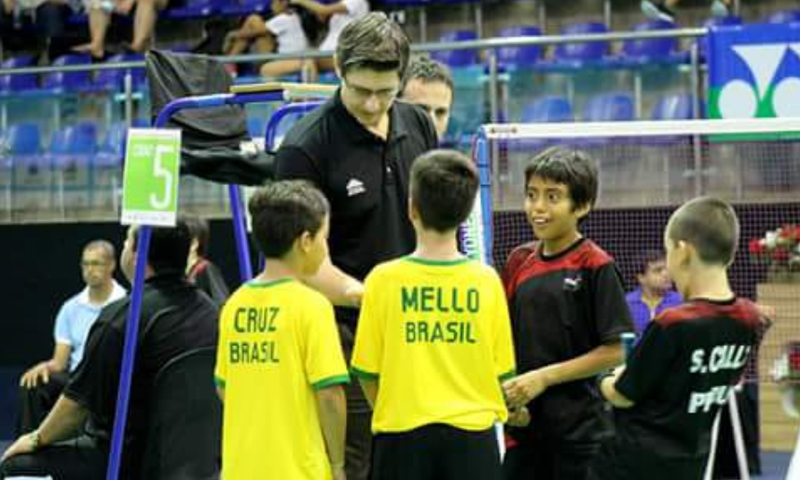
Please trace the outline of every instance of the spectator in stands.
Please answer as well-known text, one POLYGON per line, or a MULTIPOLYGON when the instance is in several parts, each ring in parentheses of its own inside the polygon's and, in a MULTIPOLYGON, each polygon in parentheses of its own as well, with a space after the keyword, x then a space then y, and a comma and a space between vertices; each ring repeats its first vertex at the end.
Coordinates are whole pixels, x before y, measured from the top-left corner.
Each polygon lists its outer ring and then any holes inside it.
MULTIPOLYGON (((327 21, 328 33, 319 47, 320 51, 333 53, 337 47, 339 35, 346 26, 353 21, 369 13, 370 7, 368 0, 342 0, 330 4, 322 3, 317 0, 290 0, 292 4, 303 7, 315 14, 323 21, 327 21)), ((320 70, 331 70, 335 69, 333 59, 329 57, 316 60, 316 67, 320 70)))
POLYGON ((440 143, 444 138, 448 127, 454 96, 454 84, 452 76, 448 68, 443 64, 426 56, 420 56, 414 58, 409 65, 401 92, 401 99, 422 107, 428 112, 434 123, 440 143))
POLYGON ((32 24, 38 37, 47 43, 51 43, 51 39, 62 36, 66 30, 67 20, 72 13, 72 9, 68 0, 2 0, 0 7, 0 39, 4 42, 19 36, 24 27, 32 24))
POLYGON ((207 250, 210 239, 210 231, 207 221, 199 217, 187 217, 185 220, 190 231, 191 241, 186 273, 189 282, 194 284, 211 298, 220 309, 229 295, 229 289, 219 268, 206 258, 207 250))
MULTIPOLYGON (((308 50, 311 42, 317 39, 318 20, 311 14, 304 10, 300 11, 301 7, 291 5, 289 0, 272 0, 271 5, 272 17, 266 21, 259 15, 254 14, 247 17, 240 28, 227 34, 224 50, 225 55, 239 55, 251 48, 254 53, 292 53, 308 50)), ((260 72, 263 77, 272 78, 294 73, 302 69, 303 63, 302 59, 282 59, 264 63, 260 68, 260 72)))
POLYGON ((111 21, 111 13, 128 17, 133 11, 133 38, 127 49, 136 53, 142 53, 150 48, 153 33, 155 28, 158 12, 163 10, 170 6, 176 6, 181 0, 154 0, 85 0, 85 7, 88 13, 89 20, 90 42, 76 47, 74 51, 88 53, 95 59, 102 59, 106 56, 105 47, 106 34, 111 21))
POLYGON ((126 292, 112 277, 116 266, 114 245, 104 240, 96 240, 87 244, 83 249, 80 265, 85 288, 80 292, 67 300, 61 307, 56 318, 54 332, 55 348, 51 359, 38 363, 27 371, 20 379, 20 414, 17 426, 17 434, 21 435, 34 429, 44 418, 51 409, 67 383, 69 373, 75 370, 83 357, 85 343, 91 327, 100 314, 102 307, 125 296, 126 292))
MULTIPOLYGON (((84 357, 53 409, 39 428, 18 438, 3 455, 0 465, 0 478, 24 476, 51 477, 60 480, 101 480, 105 478, 110 436, 113 426, 125 332, 130 304, 130 296, 104 307, 89 336, 84 357), (80 434, 88 418, 87 434, 66 444, 57 443, 80 434)), ((186 222, 179 220, 176 228, 153 228, 146 268, 143 298, 140 335, 131 385, 130 398, 121 479, 138 479, 147 441, 144 437, 156 373, 170 360, 194 349, 216 346, 218 311, 209 298, 187 282, 184 274, 191 241, 186 222)), ((136 226, 129 228, 120 262, 123 271, 130 281, 134 275, 138 230, 136 226)))
POLYGON ((638 263, 636 278, 640 286, 626 295, 626 300, 632 316, 637 337, 640 338, 649 322, 667 308, 678 305, 683 301, 680 294, 673 289, 673 285, 666 266, 666 258, 663 251, 652 250, 644 253, 638 263))
MULTIPOLYGON (((643 0, 641 6, 643 13, 649 18, 653 20, 662 20, 670 22, 675 22, 675 17, 674 10, 681 0, 662 0, 658 1, 650 0, 643 0)), ((724 17, 731 14, 731 0, 714 0, 711 7, 712 15, 716 17, 724 17)))

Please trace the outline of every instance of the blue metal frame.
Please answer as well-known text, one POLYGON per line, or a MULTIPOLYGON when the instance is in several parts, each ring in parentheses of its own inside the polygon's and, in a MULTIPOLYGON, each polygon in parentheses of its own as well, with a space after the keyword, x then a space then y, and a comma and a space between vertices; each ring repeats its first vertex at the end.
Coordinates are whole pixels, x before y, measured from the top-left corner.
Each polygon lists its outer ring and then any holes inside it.
MULTIPOLYGON (((138 335, 145 273, 152 229, 148 226, 140 226, 138 232, 135 273, 132 287, 128 321, 126 327, 124 347, 110 453, 106 476, 107 480, 118 480, 121 462, 124 434, 127 421, 130 388, 138 335)), ((191 97, 174 100, 165 106, 158 115, 154 124, 154 128, 163 128, 174 114, 181 110, 205 108, 229 105, 240 105, 248 103, 284 101, 283 91, 277 92, 234 94, 223 94, 191 97)), ((238 185, 230 185, 229 187, 240 270, 242 281, 246 281, 252 278, 252 268, 250 260, 242 201, 238 185)))
MULTIPOLYGON (((482 127, 474 138, 472 148, 472 157, 478 168, 480 179, 480 188, 478 193, 481 203, 481 207, 483 242, 483 257, 481 260, 488 265, 494 265, 493 250, 493 231, 492 210, 493 204, 491 174, 491 162, 489 150, 489 141, 482 127)), ((466 238, 467 232, 462 228, 459 233, 462 248, 468 248, 468 242, 466 238)))

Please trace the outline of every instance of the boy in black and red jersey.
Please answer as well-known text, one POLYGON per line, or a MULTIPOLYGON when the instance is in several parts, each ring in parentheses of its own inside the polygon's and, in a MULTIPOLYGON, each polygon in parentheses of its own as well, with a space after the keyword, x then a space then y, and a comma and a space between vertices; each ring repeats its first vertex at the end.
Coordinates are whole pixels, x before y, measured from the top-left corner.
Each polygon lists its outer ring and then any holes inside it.
POLYGON ((508 297, 519 372, 524 373, 504 384, 508 404, 512 410, 511 425, 528 425, 516 430, 509 428, 510 440, 504 468, 507 479, 585 480, 590 462, 604 439, 611 435, 611 417, 596 387, 596 375, 622 363, 623 351, 619 341, 621 332, 634 332, 620 275, 612 258, 592 241, 582 237, 578 226, 589 214, 597 198, 598 176, 594 162, 584 153, 570 149, 552 148, 535 157, 525 171, 526 185, 525 210, 538 242, 520 246, 511 253, 503 276, 508 297))
POLYGON ((717 198, 701 197, 686 203, 673 214, 666 228, 665 237, 668 270, 686 303, 664 311, 652 321, 625 366, 600 381, 602 394, 615 406, 616 437, 604 445, 591 468, 590 479, 699 480, 703 477, 709 451, 711 429, 716 413, 725 402, 742 375, 762 324, 757 306, 747 300, 736 298, 729 285, 727 270, 735 255, 739 236, 739 222, 731 206, 717 198))

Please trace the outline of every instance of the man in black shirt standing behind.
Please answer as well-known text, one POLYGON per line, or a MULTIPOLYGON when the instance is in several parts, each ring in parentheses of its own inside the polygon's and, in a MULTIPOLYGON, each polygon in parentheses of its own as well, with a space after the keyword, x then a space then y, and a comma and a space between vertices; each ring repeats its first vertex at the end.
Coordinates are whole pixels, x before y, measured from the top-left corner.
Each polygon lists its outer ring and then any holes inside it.
MULTIPOLYGON (((52 477, 61 480, 100 480, 105 478, 110 439, 113 426, 130 297, 125 297, 104 308, 89 333, 83 358, 51 412, 36 430, 19 438, 4 454, 0 470, 0 478, 21 476, 52 477), (87 434, 62 446, 57 443, 80 435, 88 418, 87 434)), ((175 228, 153 228, 146 270, 135 368, 131 382, 130 399, 121 479, 137 479, 146 441, 144 437, 156 373, 170 360, 185 352, 199 348, 216 345, 218 311, 209 298, 186 281, 184 273, 191 239, 186 223, 180 220, 175 228)), ((126 277, 132 281, 135 268, 137 227, 130 227, 119 262, 126 277)))
POLYGON ((746 367, 761 324, 759 311, 751 301, 736 298, 730 287, 726 270, 734 258, 739 236, 739 222, 733 209, 723 201, 703 196, 688 202, 673 214, 666 228, 667 267, 686 303, 663 311, 648 326, 641 341, 633 352, 626 365, 600 381, 602 395, 615 406, 616 436, 604 444, 591 469, 590 480, 629 480, 701 480, 708 458, 712 424, 719 409, 727 400, 746 367))
MULTIPOLYGON (((409 40, 399 27, 382 13, 373 12, 349 24, 340 35, 335 57, 336 69, 342 85, 332 99, 299 121, 287 134, 276 156, 276 175, 278 179, 307 179, 325 194, 331 205, 331 215, 329 244, 331 258, 324 263, 315 277, 306 280, 308 284, 323 293, 337 306, 337 320, 346 357, 350 356, 363 286, 361 282, 376 264, 411 252, 415 245, 414 230, 407 216, 409 175, 412 162, 420 155, 436 147, 438 137, 426 111, 416 106, 395 101, 409 60, 409 40)), ((357 384, 348 387, 348 417, 346 471, 349 480, 367 480, 371 445, 369 407, 357 384)))

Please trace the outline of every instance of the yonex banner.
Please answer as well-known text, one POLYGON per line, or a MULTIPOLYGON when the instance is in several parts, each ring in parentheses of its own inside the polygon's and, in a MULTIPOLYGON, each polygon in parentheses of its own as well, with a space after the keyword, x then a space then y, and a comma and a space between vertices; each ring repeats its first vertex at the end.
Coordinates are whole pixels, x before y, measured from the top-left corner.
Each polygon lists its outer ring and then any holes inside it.
POLYGON ((749 118, 800 117, 800 24, 754 24, 752 25, 712 28, 709 35, 709 106, 708 113, 710 118, 749 118))

